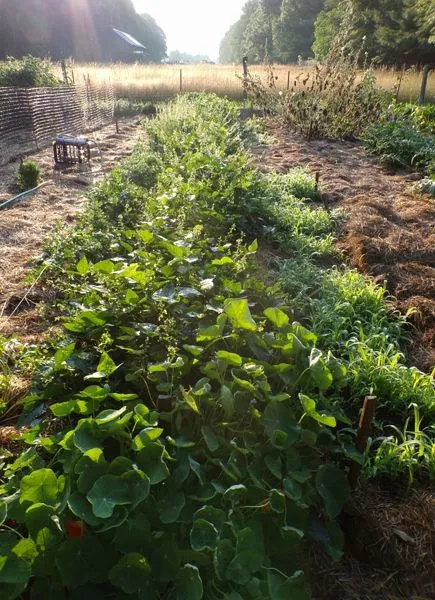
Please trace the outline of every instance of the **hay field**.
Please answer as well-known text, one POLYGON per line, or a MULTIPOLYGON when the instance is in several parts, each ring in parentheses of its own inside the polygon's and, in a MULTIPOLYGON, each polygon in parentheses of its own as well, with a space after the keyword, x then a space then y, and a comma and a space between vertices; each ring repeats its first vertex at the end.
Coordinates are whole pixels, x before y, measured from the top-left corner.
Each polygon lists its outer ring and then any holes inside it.
MULTIPOLYGON (((241 65, 164 65, 118 64, 107 65, 92 63, 88 64, 74 64, 76 82, 88 74, 93 81, 111 81, 119 98, 156 100, 170 97, 182 91, 208 91, 234 98, 242 98, 242 87, 240 78, 242 71, 241 65)), ((383 68, 377 71, 379 85, 391 91, 402 75, 399 100, 406 101, 415 101, 420 93, 421 73, 415 69, 409 69, 403 72, 392 69, 383 68)), ((296 65, 278 65, 273 67, 277 78, 276 84, 279 89, 286 89, 289 73, 292 80, 297 75, 308 71, 311 67, 300 67, 296 65)), ((427 101, 435 102, 435 73, 433 70, 428 78, 427 101)), ((266 72, 265 66, 258 65, 250 67, 250 72, 264 79, 266 72)))

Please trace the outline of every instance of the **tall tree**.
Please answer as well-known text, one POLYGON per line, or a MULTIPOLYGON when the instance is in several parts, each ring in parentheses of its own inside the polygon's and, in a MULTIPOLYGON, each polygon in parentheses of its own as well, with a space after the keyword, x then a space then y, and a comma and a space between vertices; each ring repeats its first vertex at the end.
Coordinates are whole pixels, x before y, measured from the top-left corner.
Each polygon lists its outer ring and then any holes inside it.
POLYGON ((317 57, 322 58, 326 55, 338 30, 343 28, 347 30, 349 43, 355 47, 360 47, 364 43, 364 49, 370 58, 375 59, 384 64, 421 64, 427 62, 435 62, 434 34, 435 30, 435 3, 431 0, 327 0, 324 9, 318 16, 315 26, 315 40, 313 48, 317 57))
POLYGON ((39 56, 49 56, 56 59, 72 56, 78 60, 132 60, 136 58, 128 44, 119 40, 113 30, 115 28, 128 32, 147 48, 147 53, 143 58, 148 61, 161 61, 166 55, 166 39, 163 31, 149 15, 138 15, 135 10, 133 0, 28 0, 17 2, 17 0, 0 0, 0 58, 9 55, 19 57, 28 54, 39 56))

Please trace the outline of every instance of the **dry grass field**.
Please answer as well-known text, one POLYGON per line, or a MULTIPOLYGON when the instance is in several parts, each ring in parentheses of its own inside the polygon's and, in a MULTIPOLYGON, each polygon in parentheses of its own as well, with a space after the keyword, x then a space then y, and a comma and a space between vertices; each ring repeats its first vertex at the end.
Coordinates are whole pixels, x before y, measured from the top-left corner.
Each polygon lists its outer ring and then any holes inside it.
MULTIPOLYGON (((107 65, 95 64, 75 64, 74 71, 76 80, 88 75, 94 81, 111 81, 119 98, 140 99, 164 99, 180 92, 199 91, 207 91, 239 99, 242 95, 242 87, 240 78, 242 71, 241 65, 163 65, 117 64, 107 65)), ((403 72, 392 69, 379 69, 377 72, 379 85, 391 91, 401 78, 400 93, 400 101, 415 101, 420 93, 421 73, 415 69, 409 69, 403 72)), ((289 74, 292 81, 295 76, 308 71, 311 67, 300 67, 296 65, 276 65, 274 71, 277 77, 276 84, 279 89, 286 90, 289 74)), ((433 70, 429 77, 427 96, 428 101, 435 102, 435 74, 433 70)), ((250 66, 250 72, 254 75, 265 78, 266 74, 265 66, 250 66)))

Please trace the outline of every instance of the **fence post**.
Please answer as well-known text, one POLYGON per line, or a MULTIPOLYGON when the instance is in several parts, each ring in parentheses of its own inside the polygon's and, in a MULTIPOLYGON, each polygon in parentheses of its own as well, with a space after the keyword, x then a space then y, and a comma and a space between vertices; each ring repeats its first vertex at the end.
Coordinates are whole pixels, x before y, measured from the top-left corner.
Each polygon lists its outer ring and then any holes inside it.
POLYGON ((179 81, 179 89, 181 95, 183 91, 183 81, 182 68, 180 68, 179 81))
POLYGON ((290 71, 288 71, 287 84, 287 90, 291 89, 290 88, 290 71))
POLYGON ((249 57, 245 56, 242 58, 243 70, 243 101, 245 105, 247 98, 247 91, 248 71, 248 58, 249 57))
POLYGON ((429 73, 433 66, 426 64, 423 68, 421 85, 420 94, 418 100, 418 105, 420 105, 424 104, 426 94, 427 84, 429 73))
MULTIPOLYGON (((364 402, 357 431, 356 446, 357 451, 362 454, 366 449, 368 439, 375 410, 377 401, 376 396, 366 396, 364 402)), ((351 489, 354 489, 357 483, 360 470, 361 470, 361 465, 353 460, 350 468, 348 478, 351 489)))

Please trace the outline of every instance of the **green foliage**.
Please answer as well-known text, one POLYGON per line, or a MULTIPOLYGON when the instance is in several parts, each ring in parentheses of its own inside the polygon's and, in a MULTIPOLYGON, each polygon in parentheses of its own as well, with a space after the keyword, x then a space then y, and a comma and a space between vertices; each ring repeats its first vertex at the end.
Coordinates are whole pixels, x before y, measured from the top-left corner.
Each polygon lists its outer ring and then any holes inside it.
POLYGON ((0 22, 0 57, 12 56, 19 57, 28 54, 41 57, 52 57, 55 61, 71 57, 79 61, 113 62, 118 61, 137 61, 138 55, 133 53, 132 47, 116 35, 113 28, 128 32, 146 47, 146 52, 140 58, 147 62, 160 62, 166 55, 166 40, 164 32, 150 15, 137 13, 132 0, 109 0, 105 2, 96 2, 92 0, 82 0, 79 4, 74 0, 64 0, 60 3, 55 0, 28 0, 24 3, 18 3, 14 0, 2 0, 2 18, 0 22))
POLYGON ((222 41, 220 49, 220 63, 241 62, 242 56, 248 55, 250 63, 262 63, 267 58, 275 62, 285 63, 296 62, 299 55, 306 57, 310 55, 313 41, 314 20, 323 6, 323 0, 278 0, 274 1, 260 0, 249 0, 243 7, 242 16, 229 30, 222 41))
POLYGON ((339 30, 345 30, 347 39, 355 49, 364 41, 364 48, 370 59, 375 59, 384 64, 407 65, 430 63, 433 59, 433 50, 432 41, 435 14, 432 0, 397 0, 393 3, 389 0, 374 0, 369 3, 362 0, 326 0, 324 8, 317 17, 315 24, 315 41, 313 47, 317 58, 324 59, 327 55, 339 30))
POLYGON ((24 400, 20 423, 29 425, 21 438, 25 451, 17 458, 6 452, 1 462, 0 517, 7 523, 0 552, 0 591, 3 597, 17 598, 26 587, 36 597, 67 594, 145 597, 209 598, 236 595, 254 598, 309 597, 300 557, 306 544, 321 540, 335 559, 342 553, 342 538, 335 520, 349 494, 346 479, 333 459, 342 452, 338 424, 342 411, 333 404, 344 384, 344 371, 335 357, 316 348, 317 336, 290 317, 278 289, 260 281, 253 260, 258 242, 246 244, 230 232, 252 196, 266 188, 266 180, 254 174, 242 149, 245 127, 238 122, 237 110, 227 101, 200 96, 180 99, 149 126, 150 153, 156 159, 153 175, 139 178, 147 154, 140 148, 96 192, 77 227, 54 240, 46 264, 47 277, 62 293, 64 332, 40 363, 33 393, 24 400), (138 212, 122 213, 130 164, 139 179, 129 185, 136 193, 138 212))
POLYGON ((413 127, 405 123, 397 121, 369 125, 364 132, 363 136, 363 140, 369 153, 379 156, 381 162, 387 164, 400 167, 425 168, 435 160, 435 136, 428 134, 422 134, 413 127))
POLYGON ((58 87, 61 83, 59 79, 53 74, 52 70, 53 66, 50 60, 35 57, 29 55, 19 59, 7 57, 5 62, 0 62, 0 87, 58 87))
POLYGON ((34 188, 39 184, 41 171, 35 162, 30 160, 27 160, 20 163, 18 170, 17 177, 17 183, 22 190, 26 190, 34 188))
MULTIPOLYGON (((258 246, 253 229, 291 251, 297 263, 304 260, 314 266, 312 250, 301 246, 317 225, 316 239, 334 226, 330 217, 294 196, 294 177, 264 176, 253 170, 244 147, 248 132, 233 104, 214 96, 196 95, 179 98, 148 125, 149 150, 140 147, 96 191, 76 227, 57 234, 45 251, 46 282, 60 291, 59 309, 63 315, 63 333, 40 358, 32 392, 23 400, 21 456, 2 450, 0 493, 0 595, 15 600, 26 590, 35 598, 84 597, 211 599, 220 597, 309 600, 309 586, 304 573, 307 546, 320 542, 335 561, 343 554, 343 535, 336 520, 349 497, 345 467, 352 460, 363 460, 354 447, 354 433, 346 413, 349 385, 357 376, 348 360, 335 355, 317 332, 294 318, 291 296, 262 276, 254 259, 258 246), (282 219, 277 208, 288 201, 282 219), (237 228, 250 237, 242 240, 237 228)), ((353 284, 354 310, 361 303, 370 324, 370 311, 382 304, 375 291, 364 301, 353 284)))
POLYGON ((385 436, 373 440, 372 445, 378 448, 373 459, 368 461, 365 467, 366 473, 370 476, 375 476, 396 480, 407 474, 409 486, 413 483, 416 475, 426 474, 432 481, 435 477, 435 432, 433 426, 428 426, 425 430, 420 427, 422 421, 418 407, 415 403, 412 407, 414 412, 413 417, 414 422, 411 428, 411 417, 408 418, 402 430, 392 425, 393 435, 385 436))
POLYGON ((116 101, 115 110, 115 117, 126 117, 142 115, 145 116, 154 116, 157 110, 155 104, 149 101, 131 100, 125 98, 121 98, 116 101))
POLYGON ((395 103, 389 107, 389 112, 391 116, 392 120, 405 122, 419 131, 423 133, 435 134, 435 105, 431 104, 421 105, 422 106, 410 103, 395 103))
POLYGON ((427 195, 432 198, 435 198, 435 180, 430 177, 425 177, 416 183, 413 188, 416 192, 421 193, 427 195))

